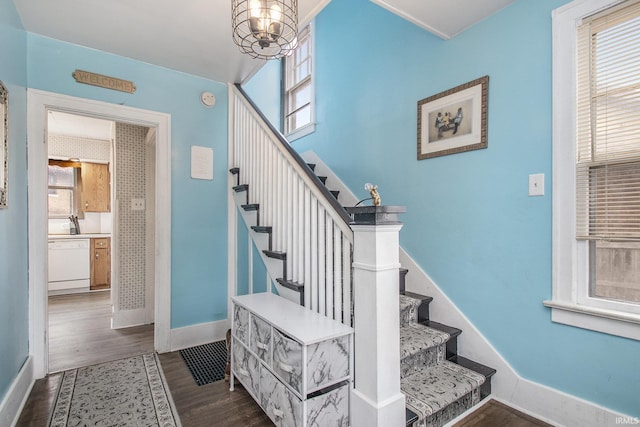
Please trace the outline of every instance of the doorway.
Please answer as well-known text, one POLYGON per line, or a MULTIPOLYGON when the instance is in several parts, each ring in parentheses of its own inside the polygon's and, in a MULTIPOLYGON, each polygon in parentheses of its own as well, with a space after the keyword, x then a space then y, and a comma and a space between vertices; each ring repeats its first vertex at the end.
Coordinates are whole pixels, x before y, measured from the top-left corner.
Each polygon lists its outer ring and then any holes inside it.
POLYGON ((52 110, 94 117, 121 123, 155 129, 155 144, 149 152, 155 157, 153 200, 155 208, 152 230, 154 269, 154 294, 153 303, 146 302, 143 309, 129 308, 118 310, 114 304, 114 327, 145 323, 140 318, 155 312, 154 335, 154 347, 157 352, 170 351, 170 276, 170 247, 171 243, 170 232, 171 179, 170 172, 170 115, 162 113, 41 91, 28 89, 27 103, 28 132, 29 228, 30 299, 31 339, 35 378, 43 378, 48 370, 48 354, 47 269, 48 218, 46 198, 47 188, 47 142, 43 143, 42 138, 46 131, 47 111, 52 110))
POLYGON ((109 361, 153 351, 154 253, 153 225, 155 216, 155 130, 147 127, 49 109, 47 113, 48 191, 48 312, 48 372, 54 372, 109 361), (130 313, 124 321, 118 316, 122 310, 130 313), (130 314, 133 309, 139 314, 135 317, 130 314))

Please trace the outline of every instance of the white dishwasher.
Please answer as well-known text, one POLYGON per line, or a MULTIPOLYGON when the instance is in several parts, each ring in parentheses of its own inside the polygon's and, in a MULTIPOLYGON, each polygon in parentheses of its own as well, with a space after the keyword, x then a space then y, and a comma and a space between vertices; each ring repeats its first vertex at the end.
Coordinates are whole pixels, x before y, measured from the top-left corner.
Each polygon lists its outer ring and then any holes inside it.
POLYGON ((90 243, 89 239, 74 238, 72 239, 53 239, 48 241, 48 286, 49 294, 58 294, 89 291, 90 283, 90 243))

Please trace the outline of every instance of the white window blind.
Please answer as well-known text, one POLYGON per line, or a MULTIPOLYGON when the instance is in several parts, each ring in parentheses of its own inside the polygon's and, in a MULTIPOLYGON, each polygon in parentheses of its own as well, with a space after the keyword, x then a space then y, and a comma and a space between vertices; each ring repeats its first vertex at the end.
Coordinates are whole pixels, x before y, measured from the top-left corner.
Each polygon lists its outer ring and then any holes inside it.
POLYGON ((640 240, 640 0, 626 2, 614 9, 609 9, 584 20, 578 29, 577 133, 576 198, 576 235, 578 239, 615 240, 640 240))

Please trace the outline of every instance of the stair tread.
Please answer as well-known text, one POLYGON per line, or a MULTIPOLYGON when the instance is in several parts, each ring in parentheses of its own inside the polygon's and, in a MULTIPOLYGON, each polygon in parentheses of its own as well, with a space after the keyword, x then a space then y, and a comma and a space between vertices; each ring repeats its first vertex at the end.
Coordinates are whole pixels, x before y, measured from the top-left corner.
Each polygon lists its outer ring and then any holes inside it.
POLYGON ((251 226, 251 229, 258 233, 271 233, 272 231, 272 227, 270 226, 251 226))
POLYGON ((448 325, 436 322, 430 320, 426 320, 419 323, 428 327, 442 331, 450 335, 450 337, 455 337, 459 336, 462 332, 462 330, 448 325))
POLYGON ((240 206, 246 211, 253 211, 258 210, 260 205, 256 203, 252 203, 254 204, 244 204, 240 206))
POLYGON ((280 278, 279 278, 275 280, 283 286, 287 288, 296 291, 300 292, 298 291, 304 290, 304 284, 300 284, 300 283, 280 278))
POLYGON ((236 192, 247 191, 249 186, 247 185, 249 184, 243 184, 235 186, 234 185, 233 190, 236 192))
POLYGON ((450 338, 449 334, 417 323, 411 323, 400 327, 400 358, 404 359, 411 356, 428 350, 439 345, 444 345, 450 338))
POLYGON ((459 355, 457 355, 452 358, 449 361, 464 367, 478 373, 486 378, 490 378, 496 373, 496 369, 492 368, 459 355))
POLYGON ((229 170, 230 173, 236 175, 234 174, 238 174, 240 170, 239 167, 234 167, 230 169, 229 170))
POLYGON ((409 375, 401 379, 401 391, 406 395, 406 406, 418 415, 420 421, 437 412, 481 386, 485 382, 485 377, 467 368, 447 361, 444 361, 433 367, 417 368, 409 375))
POLYGON ((313 171, 315 170, 316 164, 314 163, 307 163, 307 166, 313 171))
POLYGON ((420 301, 424 303, 429 303, 433 301, 433 297, 423 295, 411 292, 405 292, 401 295, 404 295, 405 297, 414 299, 420 301))
POLYGON ((286 252, 276 251, 267 250, 263 250, 263 252, 266 256, 271 258, 283 260, 286 259, 286 252))

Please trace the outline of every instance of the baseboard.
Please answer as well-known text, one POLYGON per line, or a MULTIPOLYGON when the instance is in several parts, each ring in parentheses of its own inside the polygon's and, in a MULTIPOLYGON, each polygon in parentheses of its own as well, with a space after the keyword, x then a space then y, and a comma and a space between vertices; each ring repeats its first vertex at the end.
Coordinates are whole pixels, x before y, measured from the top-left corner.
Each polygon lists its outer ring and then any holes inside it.
POLYGON ((174 351, 225 339, 226 331, 231 327, 228 319, 223 320, 198 324, 179 328, 171 329, 171 351, 174 351))
POLYGON ((640 424, 640 419, 624 415, 590 402, 538 383, 521 378, 512 395, 508 400, 498 396, 496 399, 520 411, 554 425, 563 426, 614 426, 624 424, 640 424))
POLYGON ((33 357, 29 356, 11 385, 0 405, 0 425, 7 426, 15 426, 32 388, 35 382, 33 366, 33 357))
POLYGON ((439 322, 460 328, 464 331, 458 338, 458 347, 460 355, 494 368, 498 371, 492 378, 492 397, 523 412, 553 425, 578 425, 586 427, 598 427, 604 425, 616 425, 616 420, 624 415, 590 402, 538 383, 522 378, 489 342, 484 336, 404 250, 400 249, 400 259, 402 266, 410 271, 406 278, 406 290, 435 298, 430 306, 430 317, 439 322))

